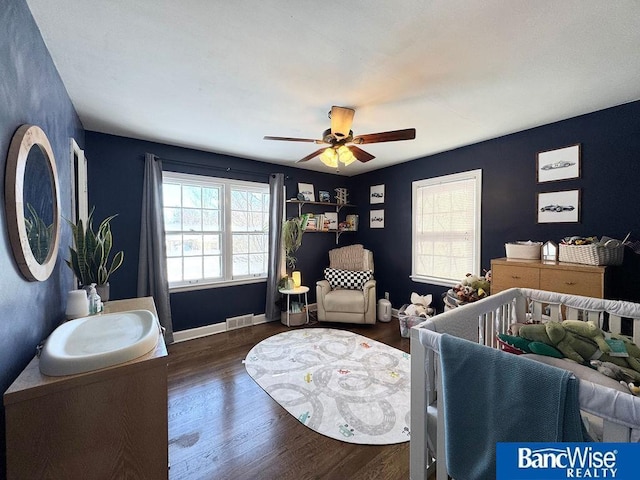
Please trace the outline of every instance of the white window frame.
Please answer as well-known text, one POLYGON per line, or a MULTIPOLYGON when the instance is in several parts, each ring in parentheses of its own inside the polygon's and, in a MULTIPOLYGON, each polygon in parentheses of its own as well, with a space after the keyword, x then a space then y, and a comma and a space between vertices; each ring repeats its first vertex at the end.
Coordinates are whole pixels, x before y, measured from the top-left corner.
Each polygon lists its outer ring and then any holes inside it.
MULTIPOLYGON (((231 247, 232 243, 231 206, 231 192, 234 187, 269 194, 269 185, 265 183, 254 182, 191 174, 163 171, 163 183, 180 183, 186 185, 196 185, 206 187, 222 187, 221 206, 221 242, 220 247, 222 259, 222 277, 215 279, 206 278, 195 280, 186 280, 169 282, 169 291, 184 291, 266 282, 267 276, 267 271, 260 275, 252 275, 232 276, 232 269, 233 264, 231 247)), ((268 238, 266 255, 268 255, 268 238)), ((165 232, 169 235, 175 232, 165 232)))
POLYGON ((412 182, 412 272, 410 277, 414 282, 426 283, 450 287, 461 281, 466 273, 480 274, 481 250, 481 212, 482 190, 482 169, 474 170, 416 181, 412 182), (450 273, 447 277, 431 275, 425 272, 418 272, 417 249, 419 245, 417 215, 418 190, 422 188, 436 187, 440 188, 447 183, 458 183, 468 181, 473 182, 474 192, 473 206, 474 214, 473 230, 471 239, 472 255, 471 263, 473 271, 467 272, 450 273))

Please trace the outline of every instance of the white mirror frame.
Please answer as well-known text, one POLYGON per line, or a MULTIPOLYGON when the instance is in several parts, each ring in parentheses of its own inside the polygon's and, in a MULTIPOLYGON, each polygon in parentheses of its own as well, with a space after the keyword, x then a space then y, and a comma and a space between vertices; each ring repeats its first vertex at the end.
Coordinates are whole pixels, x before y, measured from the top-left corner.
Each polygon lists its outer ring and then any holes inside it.
POLYGON ((40 127, 32 125, 23 125, 18 128, 12 139, 7 160, 5 178, 5 204, 10 241, 16 262, 22 274, 30 281, 44 281, 50 276, 55 266, 56 262, 60 238, 60 200, 58 178, 55 160, 51 146, 45 133, 40 127), (24 178, 25 170, 28 156, 31 149, 35 144, 40 148, 47 162, 52 179, 53 203, 53 233, 48 255, 42 264, 38 262, 32 252, 28 239, 25 223, 23 194, 24 182, 30 180, 24 178))
POLYGON ((88 209, 87 166, 87 160, 84 151, 80 148, 75 140, 71 137, 70 141, 71 155, 71 164, 72 180, 71 185, 72 193, 71 198, 72 206, 71 204, 72 219, 75 225, 80 218, 85 225, 88 218, 88 209))

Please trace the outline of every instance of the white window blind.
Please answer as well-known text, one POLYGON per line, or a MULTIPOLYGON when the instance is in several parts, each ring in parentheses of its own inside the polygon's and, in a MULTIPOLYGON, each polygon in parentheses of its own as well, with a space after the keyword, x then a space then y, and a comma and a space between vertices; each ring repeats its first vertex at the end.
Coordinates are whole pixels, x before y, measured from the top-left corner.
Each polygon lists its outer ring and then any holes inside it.
POLYGON ((467 172, 413 182, 412 189, 412 280, 448 286, 458 282, 468 273, 480 274, 481 169, 467 172))

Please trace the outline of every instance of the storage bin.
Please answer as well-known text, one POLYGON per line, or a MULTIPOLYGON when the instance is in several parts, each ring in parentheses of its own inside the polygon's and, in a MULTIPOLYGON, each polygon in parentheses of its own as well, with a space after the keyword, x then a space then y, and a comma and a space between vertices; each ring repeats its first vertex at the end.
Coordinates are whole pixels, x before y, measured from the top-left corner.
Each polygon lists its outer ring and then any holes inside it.
MULTIPOLYGON (((289 312, 289 326, 299 326, 304 325, 307 321, 307 317, 306 308, 303 307, 302 311, 293 313, 289 312)), ((283 325, 287 325, 287 311, 281 311, 281 322, 283 325)))
POLYGON ((521 241, 517 242, 505 243, 506 254, 507 258, 523 259, 540 260, 542 243, 540 242, 530 242, 528 241, 524 242, 521 241))
POLYGON ((621 265, 623 261, 624 247, 618 240, 610 240, 604 245, 598 244, 576 245, 569 245, 559 244, 559 262, 565 262, 601 266, 614 266, 621 265))
POLYGON ((404 304, 398 312, 398 316, 400 328, 400 332, 401 336, 405 338, 409 338, 410 334, 410 329, 414 326, 428 319, 427 317, 415 316, 411 316, 406 314, 405 312, 409 305, 410 304, 404 304))

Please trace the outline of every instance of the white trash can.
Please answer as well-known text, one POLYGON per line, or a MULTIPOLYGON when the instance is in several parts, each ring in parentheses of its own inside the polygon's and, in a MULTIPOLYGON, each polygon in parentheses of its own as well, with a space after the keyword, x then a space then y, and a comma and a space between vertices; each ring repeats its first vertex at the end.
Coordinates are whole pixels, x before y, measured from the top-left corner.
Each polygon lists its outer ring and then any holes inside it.
POLYGON ((390 301, 385 299, 380 299, 378 302, 377 311, 377 315, 378 321, 385 322, 390 322, 392 315, 392 307, 390 301))

